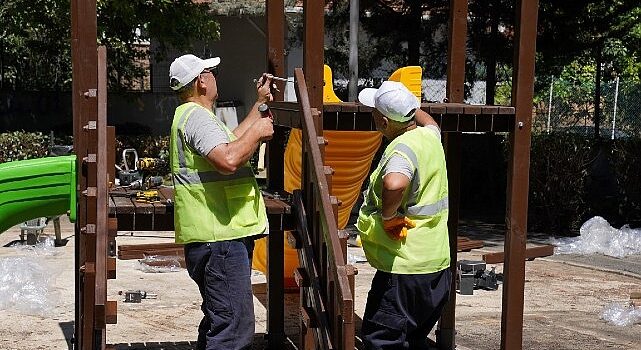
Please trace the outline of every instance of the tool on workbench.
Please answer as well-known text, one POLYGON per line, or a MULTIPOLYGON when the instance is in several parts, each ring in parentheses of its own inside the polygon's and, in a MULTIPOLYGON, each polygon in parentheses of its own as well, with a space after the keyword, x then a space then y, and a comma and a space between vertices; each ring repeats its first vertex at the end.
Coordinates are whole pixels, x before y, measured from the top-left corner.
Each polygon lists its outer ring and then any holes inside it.
POLYGON ((163 184, 163 177, 161 176, 148 176, 144 183, 145 187, 145 189, 151 189, 159 187, 163 184))
POLYGON ((158 191, 156 190, 142 190, 137 192, 136 193, 136 202, 145 203, 157 203, 161 201, 161 198, 158 191))
POLYGON ((120 168, 120 170, 117 175, 120 185, 121 186, 125 186, 133 188, 142 188, 142 176, 138 169, 138 155, 136 150, 132 148, 128 148, 123 150, 122 155, 122 160, 124 165, 124 169, 120 168), (132 155, 130 156, 133 157, 133 166, 131 169, 129 166, 129 159, 128 155, 132 155))
POLYGON ((157 170, 166 165, 166 161, 160 158, 144 157, 145 158, 140 158, 137 162, 138 169, 142 171, 152 171, 157 170))

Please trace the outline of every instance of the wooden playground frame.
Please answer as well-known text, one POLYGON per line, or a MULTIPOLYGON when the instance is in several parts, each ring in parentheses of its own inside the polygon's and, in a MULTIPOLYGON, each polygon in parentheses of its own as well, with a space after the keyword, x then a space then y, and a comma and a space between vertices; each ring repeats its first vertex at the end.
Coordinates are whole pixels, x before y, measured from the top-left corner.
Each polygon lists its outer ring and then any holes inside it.
MULTIPOLYGON (((373 130, 370 108, 354 103, 322 104, 323 72, 324 2, 304 0, 304 68, 295 70, 295 81, 298 103, 278 102, 272 103, 277 129, 268 151, 268 190, 283 193, 283 143, 286 127, 301 127, 303 131, 303 189, 295 192, 291 203, 279 202, 268 206, 268 211, 280 217, 280 225, 273 229, 269 244, 268 311, 268 347, 279 350, 285 340, 283 302, 282 235, 291 218, 295 229, 287 240, 299 251, 301 266, 295 273, 301 296, 301 338, 299 347, 305 349, 354 349, 354 310, 353 297, 355 269, 346 263, 346 239, 338 235, 336 224, 338 201, 330 195, 332 170, 323 165, 323 130, 373 130)), ((522 349, 523 304, 529 163, 536 32, 538 0, 517 0, 512 106, 472 106, 463 104, 467 5, 467 0, 451 0, 448 58, 447 96, 449 103, 423 104, 422 108, 434 116, 443 131, 450 185, 449 225, 452 262, 451 268, 455 273, 456 263, 462 131, 509 132, 511 153, 509 163, 505 256, 501 337, 501 349, 522 349)), ((78 211, 75 233, 76 304, 75 349, 106 349, 106 324, 117 322, 117 302, 106 300, 107 280, 116 277, 114 250, 117 222, 109 216, 108 180, 113 178, 113 128, 108 128, 106 110, 107 92, 106 49, 97 47, 96 1, 72 0, 72 36, 74 147, 78 160, 78 211)), ((267 36, 267 56, 269 73, 284 76, 284 0, 266 0, 267 36)), ((439 323, 436 340, 440 349, 455 349, 455 314, 456 294, 453 287, 450 300, 439 323)), ((282 91, 275 96, 277 101, 283 101, 282 91)))

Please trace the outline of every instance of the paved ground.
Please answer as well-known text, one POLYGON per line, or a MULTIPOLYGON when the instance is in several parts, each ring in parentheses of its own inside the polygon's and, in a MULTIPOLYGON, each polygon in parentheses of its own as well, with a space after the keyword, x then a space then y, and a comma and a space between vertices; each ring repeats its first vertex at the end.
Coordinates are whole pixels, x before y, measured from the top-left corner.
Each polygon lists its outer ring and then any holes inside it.
MULTIPOLYGON (((618 327, 608 324, 599 318, 603 309, 610 301, 627 301, 631 290, 641 290, 641 256, 634 256, 623 259, 617 259, 600 256, 555 256, 531 261, 526 263, 525 308, 523 336, 524 349, 641 349, 641 325, 618 327)), ((139 304, 118 303, 118 324, 107 326, 108 343, 116 345, 116 349, 191 349, 200 315, 200 302, 197 289, 184 270, 164 274, 143 272, 137 268, 137 261, 117 260, 118 279, 109 281, 108 299, 121 301, 118 291, 143 290, 159 295, 156 299, 148 299, 139 304)), ((37 305, 38 300, 30 300, 28 290, 13 299, 13 304, 0 302, 0 349, 68 349, 73 331, 74 307, 73 250, 73 228, 68 222, 63 222, 63 237, 71 238, 65 247, 30 250, 3 247, 18 238, 19 231, 15 228, 0 235, 0 272, 7 262, 21 257, 22 271, 42 269, 43 273, 36 277, 50 280, 44 301, 51 308, 43 315, 35 315, 33 311, 25 310, 24 304, 37 305)), ((457 343, 460 349, 494 350, 500 348, 501 303, 502 287, 495 291, 476 290, 473 296, 457 295, 457 343)), ((487 243, 483 249, 460 254, 459 259, 479 259, 482 252, 503 250, 500 227, 475 223, 462 227, 462 233, 474 239, 483 239, 487 243)), ((363 314, 366 297, 374 271, 363 261, 361 248, 349 248, 350 257, 359 270, 356 280, 356 313, 359 319, 363 314)), ((266 327, 265 291, 264 276, 256 272, 254 279, 256 322, 255 350, 264 348, 263 338, 266 327)), ((117 239, 119 244, 168 242, 172 240, 171 232, 136 233, 132 235, 124 234, 117 239)), ((297 329, 297 293, 286 295, 287 333, 295 340, 297 329)), ((530 243, 546 243, 549 237, 531 234, 530 243)), ((0 276, 0 296, 9 279, 13 274, 0 276)), ((496 264, 497 273, 502 271, 502 264, 496 264)), ((53 234, 52 228, 48 227, 46 233, 53 234)))

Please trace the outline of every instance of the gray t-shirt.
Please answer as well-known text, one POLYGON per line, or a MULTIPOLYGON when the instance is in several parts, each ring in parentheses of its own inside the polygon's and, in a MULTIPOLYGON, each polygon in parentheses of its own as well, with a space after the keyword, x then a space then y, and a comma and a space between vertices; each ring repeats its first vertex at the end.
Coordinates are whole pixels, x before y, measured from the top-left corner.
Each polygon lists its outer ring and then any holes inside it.
POLYGON ((185 124, 184 129, 185 142, 202 156, 205 158, 212 149, 221 144, 229 142, 228 135, 220 126, 221 121, 215 121, 216 116, 211 114, 204 108, 198 106, 192 113, 185 124))
MULTIPOLYGON (((404 175, 411 180, 413 177, 415 169, 413 167, 410 162, 407 161, 407 159, 397 154, 393 154, 387 162, 383 170, 383 177, 390 173, 400 173, 404 175)), ((441 137, 440 129, 437 126, 431 125, 424 126, 429 129, 435 133, 440 139, 441 137)))

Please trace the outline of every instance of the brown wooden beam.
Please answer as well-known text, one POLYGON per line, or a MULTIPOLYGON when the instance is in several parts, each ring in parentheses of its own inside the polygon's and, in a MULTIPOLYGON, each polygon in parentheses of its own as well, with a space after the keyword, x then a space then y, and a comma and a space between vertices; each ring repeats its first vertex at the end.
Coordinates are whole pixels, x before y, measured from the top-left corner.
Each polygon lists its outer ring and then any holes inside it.
MULTIPOLYGON (((554 246, 550 245, 545 245, 543 246, 528 248, 525 251, 525 260, 531 260, 540 257, 550 256, 554 254, 554 246)), ((505 255, 504 252, 496 252, 494 253, 488 253, 482 255, 482 259, 488 264, 494 264, 503 263, 505 255)))
POLYGON ((306 83, 310 106, 322 111, 323 99, 323 76, 324 54, 324 1, 310 0, 303 0, 304 20, 303 61, 303 70, 305 74, 306 83))
MULTIPOLYGON (((285 17, 284 0, 266 0, 266 11, 267 29, 266 33, 267 39, 267 53, 268 73, 281 77, 285 77, 285 61, 284 57, 285 25, 285 17)), ((278 87, 278 91, 273 91, 275 101, 284 101, 285 82, 279 81, 273 81, 278 87)))
MULTIPOLYGON (((447 80, 446 95, 448 102, 457 103, 462 103, 464 99, 465 65, 465 54, 467 34, 467 21, 468 7, 467 0, 450 0, 449 40, 448 53, 447 80)), ((444 142, 447 165, 449 189, 449 210, 448 225, 450 248, 450 269, 452 276, 456 276, 457 246, 457 239, 459 215, 461 138, 460 132, 445 134, 444 142)), ((438 325, 437 340, 440 349, 455 349, 455 324, 456 288, 455 282, 456 278, 452 278, 448 303, 444 307, 443 313, 438 325)), ((443 128, 459 130, 459 121, 457 115, 456 124, 448 123, 446 118, 438 118, 443 128)), ((461 105, 460 110, 452 111, 462 113, 463 109, 461 105)))
POLYGON ((525 270, 525 249, 527 238, 527 221, 530 148, 533 92, 537 29, 538 0, 518 0, 516 8, 516 28, 512 99, 512 104, 515 108, 516 112, 514 131, 510 136, 511 154, 509 159, 508 192, 506 219, 507 232, 505 246, 505 263, 504 272, 505 276, 502 305, 501 342, 501 350, 522 350, 525 270))

